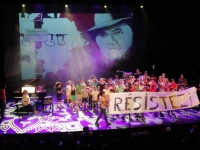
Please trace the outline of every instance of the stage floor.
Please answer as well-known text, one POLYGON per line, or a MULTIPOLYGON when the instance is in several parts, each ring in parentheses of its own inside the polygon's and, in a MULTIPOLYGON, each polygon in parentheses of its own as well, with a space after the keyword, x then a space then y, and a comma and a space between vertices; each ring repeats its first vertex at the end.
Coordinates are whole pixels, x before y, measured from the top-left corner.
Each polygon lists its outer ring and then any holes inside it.
POLYGON ((111 125, 107 127, 103 117, 103 115, 99 122, 101 126, 97 127, 95 126, 95 122, 100 112, 92 112, 91 110, 87 112, 83 111, 73 112, 71 108, 67 107, 60 109, 55 108, 55 104, 53 113, 46 111, 45 112, 41 111, 39 113, 31 115, 27 115, 20 118, 20 117, 13 113, 15 109, 14 106, 15 102, 7 102, 7 107, 5 111, 5 118, 0 124, 0 134, 11 134, 34 133, 39 133, 62 132, 69 132, 82 131, 84 126, 88 126, 92 130, 110 130, 119 129, 132 128, 141 127, 158 126, 163 125, 182 124, 196 122, 200 122, 200 115, 197 114, 198 110, 197 108, 178 110, 174 111, 175 116, 170 116, 167 112, 163 112, 165 116, 163 118, 159 116, 158 112, 158 117, 154 117, 154 113, 144 113, 145 121, 141 121, 136 119, 134 114, 130 114, 133 121, 129 122, 128 116, 126 116, 125 121, 121 120, 122 115, 117 116, 113 115, 107 115, 111 125))

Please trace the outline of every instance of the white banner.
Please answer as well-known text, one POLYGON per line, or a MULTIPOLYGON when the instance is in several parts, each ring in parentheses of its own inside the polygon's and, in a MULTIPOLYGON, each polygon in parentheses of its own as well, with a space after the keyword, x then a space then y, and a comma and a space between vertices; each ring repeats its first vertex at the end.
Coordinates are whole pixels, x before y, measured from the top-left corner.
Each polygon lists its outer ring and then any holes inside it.
POLYGON ((197 88, 193 87, 183 91, 169 92, 136 92, 116 93, 110 93, 109 111, 107 112, 110 114, 119 114, 134 113, 149 112, 164 111, 181 109, 190 108, 199 105, 199 101, 196 93, 196 89, 197 88))

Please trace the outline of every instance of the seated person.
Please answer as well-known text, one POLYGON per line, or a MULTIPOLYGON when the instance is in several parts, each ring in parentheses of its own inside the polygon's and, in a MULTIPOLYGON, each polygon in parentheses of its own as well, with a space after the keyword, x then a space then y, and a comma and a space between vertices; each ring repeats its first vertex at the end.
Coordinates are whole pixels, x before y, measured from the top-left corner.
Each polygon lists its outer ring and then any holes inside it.
POLYGON ((86 126, 83 128, 83 132, 81 134, 82 138, 83 137, 93 136, 92 132, 90 131, 88 126, 86 126))
POLYGON ((37 113, 37 111, 35 111, 35 109, 32 102, 31 102, 29 97, 28 92, 29 91, 25 90, 24 89, 22 97, 22 101, 21 102, 23 107, 18 108, 20 107, 17 105, 15 106, 17 106, 17 110, 15 111, 22 112, 30 112, 37 113))
POLYGON ((28 92, 29 91, 25 90, 24 89, 22 97, 22 101, 21 101, 23 106, 26 106, 31 103, 28 93, 28 92))

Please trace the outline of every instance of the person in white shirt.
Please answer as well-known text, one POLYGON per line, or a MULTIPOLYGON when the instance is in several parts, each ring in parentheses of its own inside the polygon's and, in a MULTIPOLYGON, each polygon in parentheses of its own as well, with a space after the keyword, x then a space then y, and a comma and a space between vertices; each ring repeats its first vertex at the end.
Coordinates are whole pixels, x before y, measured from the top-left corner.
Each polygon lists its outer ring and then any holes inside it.
POLYGON ((159 87, 159 92, 165 92, 165 90, 163 86, 161 84, 159 87))
POLYGON ((119 81, 119 79, 118 75, 115 75, 115 79, 113 80, 116 85, 119 81))
POLYGON ((29 91, 25 90, 24 89, 22 97, 22 101, 21 101, 23 106, 28 106, 26 105, 30 104, 30 102, 31 102, 29 97, 28 92, 29 91))
POLYGON ((127 82, 129 85, 129 89, 134 82, 135 80, 135 77, 133 76, 129 76, 127 82))
POLYGON ((114 78, 110 78, 110 84, 116 84, 113 79, 114 78))
POLYGON ((108 96, 110 92, 110 90, 108 86, 109 85, 105 85, 103 91, 105 92, 105 96, 108 96))
POLYGON ((122 87, 125 89, 126 88, 124 84, 124 80, 123 79, 119 79, 119 83, 121 83, 122 87))
POLYGON ((185 90, 185 87, 184 86, 180 86, 179 90, 177 91, 181 91, 185 90))
POLYGON ((141 80, 139 83, 139 89, 141 92, 142 90, 143 92, 144 84, 141 80))
POLYGON ((71 91, 72 81, 70 80, 66 82, 67 86, 66 84, 66 94, 67 106, 69 107, 71 100, 71 91))
POLYGON ((19 108, 21 109, 17 108, 18 109, 20 109, 17 111, 22 112, 31 112, 35 113, 39 112, 35 110, 34 106, 33 106, 29 96, 28 93, 27 89, 26 91, 25 89, 23 92, 22 98, 22 102, 21 100, 23 107, 19 108))
POLYGON ((81 78, 80 80, 80 84, 83 86, 87 86, 86 85, 83 78, 81 78))

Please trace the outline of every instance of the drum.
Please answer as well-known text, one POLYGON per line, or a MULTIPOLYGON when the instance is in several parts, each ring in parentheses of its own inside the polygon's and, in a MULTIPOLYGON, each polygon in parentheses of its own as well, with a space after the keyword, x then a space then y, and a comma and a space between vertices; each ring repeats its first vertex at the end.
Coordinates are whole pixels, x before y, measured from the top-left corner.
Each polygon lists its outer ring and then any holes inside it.
POLYGON ((46 96, 44 100, 44 104, 52 104, 52 96, 46 96))

